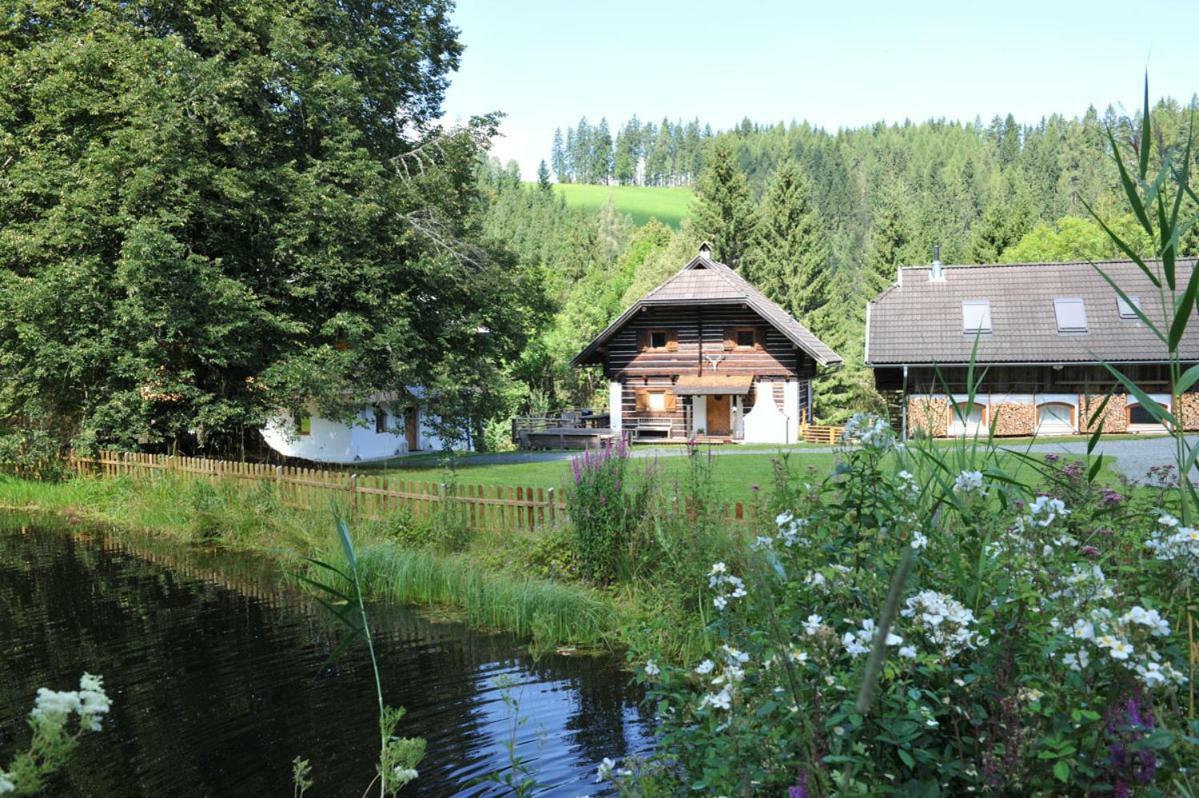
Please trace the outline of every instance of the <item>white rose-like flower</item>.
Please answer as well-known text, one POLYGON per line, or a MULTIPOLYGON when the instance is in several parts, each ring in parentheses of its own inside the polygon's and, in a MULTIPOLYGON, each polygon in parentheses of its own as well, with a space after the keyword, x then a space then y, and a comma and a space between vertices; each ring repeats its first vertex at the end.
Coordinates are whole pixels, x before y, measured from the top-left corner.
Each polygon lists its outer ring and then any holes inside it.
POLYGON ((596 770, 596 783, 600 783, 609 779, 611 776, 616 763, 612 758, 605 757, 596 770))

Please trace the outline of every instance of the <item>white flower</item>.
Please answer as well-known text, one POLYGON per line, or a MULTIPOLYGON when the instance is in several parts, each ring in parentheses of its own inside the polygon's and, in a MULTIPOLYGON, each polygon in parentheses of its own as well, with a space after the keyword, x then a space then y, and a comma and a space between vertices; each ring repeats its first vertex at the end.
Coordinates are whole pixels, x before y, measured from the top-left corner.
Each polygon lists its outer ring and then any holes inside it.
POLYGON ((928 641, 940 648, 943 657, 950 658, 967 649, 983 645, 985 641, 974 629, 976 622, 973 612, 950 596, 930 590, 924 590, 907 599, 901 615, 913 619, 915 625, 928 641))
POLYGON ((798 649, 793 649, 789 655, 790 659, 794 662, 800 664, 806 663, 810 656, 805 652, 798 649))
POLYGON ((810 614, 803 623, 804 634, 811 636, 815 634, 819 631, 823 624, 823 617, 817 614, 810 614))
POLYGON ((714 662, 708 659, 704 659, 695 669, 696 674, 705 675, 711 673, 714 668, 714 662))
POLYGON ((955 480, 954 487, 955 491, 962 493, 968 493, 977 491, 983 493, 983 474, 979 471, 962 471, 955 480))
POLYGON ((46 688, 39 688, 34 709, 30 712, 31 716, 40 720, 59 722, 64 721, 69 714, 79 711, 81 706, 79 695, 76 691, 53 691, 46 688))
POLYGON ((1029 506, 1028 521, 1043 527, 1049 526, 1055 519, 1070 514, 1063 502, 1059 499, 1040 494, 1029 506))
POLYGON ((708 576, 718 576, 727 572, 727 565, 723 562, 715 562, 712 566, 708 576))
POLYGON ((710 706, 719 709, 728 710, 731 706, 731 694, 727 686, 716 693, 706 693, 700 703, 700 709, 710 706))
POLYGON ((101 727, 99 715, 107 714, 112 704, 103 689, 102 677, 86 673, 80 678, 80 687, 78 694, 80 703, 79 712, 81 724, 89 731, 99 731, 101 727))
POLYGON ((1089 655, 1085 648, 1076 652, 1068 652, 1062 655, 1062 662, 1073 670, 1080 671, 1086 668, 1089 663, 1089 655))
POLYGON ((1120 660, 1126 660, 1133 653, 1133 648, 1128 642, 1121 640, 1116 640, 1110 647, 1110 653, 1113 658, 1120 660))
POLYGON ((820 571, 814 571, 805 576, 805 585, 812 587, 823 587, 828 583, 826 578, 820 571))
POLYGON ((15 792, 16 787, 14 783, 11 779, 11 774, 7 774, 0 770, 0 795, 8 793, 15 792))
POLYGON ((646 662, 644 669, 647 676, 652 677, 656 676, 660 674, 660 667, 651 659, 646 662))
POLYGON ((912 534, 910 545, 915 550, 921 550, 927 548, 929 542, 927 536, 918 530, 914 530, 912 534))
POLYGON ((898 652, 899 656, 906 658, 913 659, 917 658, 917 651, 915 647, 911 645, 906 645, 899 648, 898 652))
POLYGON ((869 652, 867 646, 863 645, 856 634, 852 632, 846 632, 842 637, 842 643, 846 650, 851 656, 856 657, 869 652))
POLYGON ((756 550, 773 549, 774 539, 768 536, 758 536, 755 540, 751 547, 756 550))
POLYGON ((616 763, 612 758, 605 757, 596 770, 596 783, 600 783, 609 779, 611 776, 616 763))
POLYGON ((713 598, 713 603, 716 608, 720 610, 724 610, 727 606, 727 599, 722 596, 717 596, 713 598))
POLYGON ((743 664, 748 662, 749 658, 748 654, 725 644, 723 647, 727 658, 730 663, 738 663, 743 664))
POLYGON ((404 768, 400 766, 396 766, 393 771, 395 778, 400 782, 401 786, 416 779, 419 775, 417 770, 413 768, 404 768))

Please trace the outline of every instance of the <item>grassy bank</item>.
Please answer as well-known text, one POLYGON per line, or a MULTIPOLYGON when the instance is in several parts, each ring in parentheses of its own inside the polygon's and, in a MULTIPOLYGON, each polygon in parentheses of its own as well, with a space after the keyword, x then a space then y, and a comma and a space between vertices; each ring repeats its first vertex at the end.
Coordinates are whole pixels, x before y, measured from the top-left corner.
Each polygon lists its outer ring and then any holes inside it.
MULTIPOLYGON (((432 528, 399 516, 386 522, 364 522, 353 526, 367 588, 373 598, 445 610, 476 627, 512 631, 542 646, 570 643, 588 646, 619 645, 622 628, 636 610, 624 597, 603 593, 577 581, 553 580, 545 576, 564 555, 565 544, 553 535, 476 532, 432 528)), ((332 512, 304 512, 280 506, 269 490, 247 490, 232 482, 215 484, 172 478, 139 482, 127 478, 101 479, 83 478, 57 483, 40 483, 0 476, 0 509, 44 511, 113 527, 115 535, 124 531, 188 545, 214 545, 266 554, 288 569, 298 569, 302 555, 338 564, 344 560, 335 538, 332 512)))

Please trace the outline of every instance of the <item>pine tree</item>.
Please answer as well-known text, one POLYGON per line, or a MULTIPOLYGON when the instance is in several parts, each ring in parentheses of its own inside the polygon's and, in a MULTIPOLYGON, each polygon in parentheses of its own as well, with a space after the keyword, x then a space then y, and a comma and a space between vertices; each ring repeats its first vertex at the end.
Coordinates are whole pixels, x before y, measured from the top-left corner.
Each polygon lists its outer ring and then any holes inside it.
POLYGON ((879 194, 868 239, 868 252, 866 260, 866 274, 869 290, 880 291, 895 280, 897 267, 904 262, 904 254, 912 239, 912 231, 905 209, 903 188, 894 176, 888 175, 880 181, 879 194))
POLYGON ((539 164, 537 175, 538 183, 539 188, 547 192, 551 190, 550 172, 545 160, 541 160, 539 164))
POLYGON ((768 188, 756 222, 751 240, 742 262, 742 272, 770 297, 801 320, 825 304, 828 297, 829 269, 829 250, 819 211, 813 200, 810 181, 794 161, 788 158, 778 167, 768 188))
POLYGON ((976 263, 997 263, 1004 251, 1018 243, 1033 226, 1036 216, 1032 205, 1031 192, 1021 173, 1015 168, 1002 178, 999 188, 994 192, 983 214, 971 231, 970 261, 976 263))
POLYGON ((734 268, 738 267, 751 239, 755 219, 746 176, 738 166, 731 148, 726 141, 719 141, 713 151, 711 161, 700 178, 691 221, 696 234, 711 244, 715 258, 734 268))
POLYGON ((559 182, 566 182, 568 179, 568 164, 562 132, 560 128, 556 128, 553 140, 551 154, 551 162, 553 171, 559 182))

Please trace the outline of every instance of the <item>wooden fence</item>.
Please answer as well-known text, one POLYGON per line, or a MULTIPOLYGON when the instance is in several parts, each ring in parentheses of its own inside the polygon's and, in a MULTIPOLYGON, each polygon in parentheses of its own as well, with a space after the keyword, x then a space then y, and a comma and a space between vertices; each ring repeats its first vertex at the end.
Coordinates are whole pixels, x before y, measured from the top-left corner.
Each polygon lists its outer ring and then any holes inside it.
POLYGON ((816 425, 801 423, 800 430, 800 436, 805 442, 823 444, 831 446, 840 442, 844 433, 844 427, 840 426, 816 425))
MULTIPOLYGON (((306 510, 328 510, 332 501, 340 504, 352 519, 380 520, 398 512, 409 512, 415 519, 445 518, 473 529, 534 530, 554 527, 566 519, 566 505, 560 490, 520 486, 425 482, 402 479, 394 475, 373 475, 331 470, 129 452, 101 451, 94 457, 73 457, 70 464, 75 472, 103 477, 127 476, 136 479, 159 479, 169 475, 273 490, 280 504, 306 510)), ((745 523, 750 517, 749 508, 739 501, 722 511, 730 523, 745 523)))

